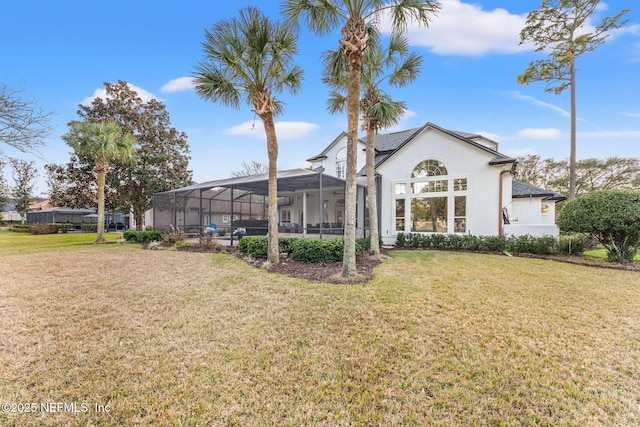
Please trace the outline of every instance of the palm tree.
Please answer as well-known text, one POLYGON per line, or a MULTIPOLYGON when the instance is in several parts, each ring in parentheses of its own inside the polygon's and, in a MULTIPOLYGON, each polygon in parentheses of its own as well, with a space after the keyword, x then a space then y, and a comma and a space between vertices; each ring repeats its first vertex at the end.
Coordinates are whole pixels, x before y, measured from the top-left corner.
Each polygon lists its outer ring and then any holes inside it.
MULTIPOLYGON (((366 148, 367 204, 369 209, 371 254, 375 255, 379 254, 379 240, 377 206, 377 192, 375 174, 375 135, 379 130, 394 126, 405 113, 406 107, 405 102, 393 101, 390 96, 380 89, 380 85, 385 81, 391 86, 402 87, 412 82, 418 77, 423 57, 414 53, 408 53, 408 40, 398 34, 391 38, 386 50, 382 50, 377 37, 372 37, 368 47, 363 56, 361 85, 362 97, 360 101, 363 122, 362 130, 366 131, 366 148)), ((346 89, 347 71, 343 50, 334 50, 324 54, 324 83, 337 90, 332 92, 327 103, 328 110, 332 113, 343 112, 346 105, 346 98, 342 92, 346 89)))
POLYGON ((104 242, 105 191, 105 178, 111 161, 116 160, 124 162, 135 160, 135 140, 131 134, 123 132, 114 120, 105 120, 100 122, 70 122, 71 130, 62 137, 78 156, 84 156, 93 159, 97 176, 98 222, 96 242, 104 242))
POLYGON ((273 118, 283 112, 283 104, 274 96, 286 90, 294 95, 301 86, 303 70, 292 62, 297 52, 297 36, 290 26, 279 24, 262 15, 257 8, 248 7, 240 11, 239 18, 216 23, 205 35, 206 40, 202 43, 205 57, 196 68, 194 75, 196 91, 202 98, 238 109, 242 100, 253 107, 252 111, 262 119, 266 135, 269 167, 268 180, 268 261, 274 264, 279 262, 278 235, 277 176, 278 142, 273 118))
POLYGON ((440 7, 437 2, 428 0, 327 0, 315 2, 308 0, 288 0, 284 6, 284 12, 290 22, 303 22, 314 32, 319 35, 325 34, 341 25, 342 38, 338 41, 344 52, 347 65, 347 118, 348 122, 345 203, 345 238, 342 277, 352 277, 357 274, 355 252, 356 228, 356 191, 358 124, 361 74, 362 70, 362 58, 370 37, 369 28, 378 29, 380 13, 386 13, 390 16, 393 34, 399 34, 404 32, 410 19, 426 26, 433 15, 440 7))

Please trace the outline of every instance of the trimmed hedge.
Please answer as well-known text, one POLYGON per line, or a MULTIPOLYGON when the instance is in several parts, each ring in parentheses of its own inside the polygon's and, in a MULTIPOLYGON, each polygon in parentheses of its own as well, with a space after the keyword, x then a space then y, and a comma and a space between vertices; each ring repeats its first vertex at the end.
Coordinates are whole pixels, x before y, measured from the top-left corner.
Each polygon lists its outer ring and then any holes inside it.
MULTIPOLYGON (((344 240, 340 238, 324 240, 293 237, 287 237, 285 238, 279 238, 279 249, 281 253, 288 253, 291 259, 299 262, 316 263, 328 263, 342 261, 344 248, 344 240)), ((238 245, 238 251, 257 259, 266 259, 268 256, 268 237, 264 236, 245 236, 240 241, 238 245)), ((369 239, 358 239, 356 242, 356 253, 361 253, 369 249, 370 245, 369 239)))
POLYGON ((9 229, 9 231, 16 232, 20 232, 29 233, 31 228, 29 225, 23 224, 17 224, 15 225, 9 229))
POLYGON ((155 230, 148 230, 138 231, 130 229, 124 232, 123 237, 127 242, 134 243, 147 243, 161 240, 163 236, 162 232, 155 230))
POLYGON ((82 232, 93 233, 97 233, 97 224, 82 224, 81 226, 81 230, 82 232))
POLYGON ((542 255, 565 253, 579 254, 584 251, 587 241, 584 236, 564 236, 559 239, 552 236, 545 236, 537 237, 529 235, 515 236, 484 236, 449 234, 398 233, 395 247, 404 248, 424 248, 494 252, 527 253, 542 255))
POLYGON ((56 226, 57 232, 66 233, 69 231, 74 229, 74 225, 69 223, 55 223, 57 224, 53 224, 56 226))

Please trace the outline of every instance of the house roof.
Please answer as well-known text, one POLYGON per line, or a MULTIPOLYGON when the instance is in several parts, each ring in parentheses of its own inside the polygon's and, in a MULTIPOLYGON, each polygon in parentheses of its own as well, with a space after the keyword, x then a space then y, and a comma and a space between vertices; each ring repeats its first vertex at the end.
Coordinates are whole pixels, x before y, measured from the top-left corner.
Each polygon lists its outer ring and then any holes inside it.
POLYGON ((347 135, 343 130, 320 154, 311 157, 311 158, 307 159, 308 162, 312 162, 318 160, 322 160, 327 158, 327 154, 340 140, 342 138, 347 136, 347 135))
POLYGON ((540 188, 527 183, 514 180, 512 184, 512 198, 521 198, 540 197, 546 200, 555 200, 557 201, 566 200, 566 197, 558 193, 540 188))
MULTIPOLYGON (((471 146, 484 151, 494 156, 494 158, 488 164, 493 165, 517 162, 517 160, 501 153, 484 144, 477 142, 476 139, 482 138, 480 135, 463 132, 449 130, 428 122, 421 127, 387 134, 378 134, 375 138, 375 147, 376 151, 375 162, 375 168, 382 164, 395 153, 400 150, 422 132, 430 127, 453 137, 471 146)), ((366 173, 364 168, 359 171, 359 175, 363 175, 366 173)))
POLYGON ((42 210, 35 211, 32 213, 39 213, 37 214, 44 213, 52 212, 59 213, 87 213, 85 214, 95 213, 96 209, 94 208, 80 208, 60 207, 51 208, 42 210))

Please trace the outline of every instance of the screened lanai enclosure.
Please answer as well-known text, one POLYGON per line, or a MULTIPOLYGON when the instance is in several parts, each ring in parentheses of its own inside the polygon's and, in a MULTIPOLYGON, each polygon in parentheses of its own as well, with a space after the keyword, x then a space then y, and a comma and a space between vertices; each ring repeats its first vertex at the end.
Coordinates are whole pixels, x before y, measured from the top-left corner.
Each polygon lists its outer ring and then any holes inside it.
MULTIPOLYGON (((268 201, 268 174, 257 175, 212 181, 155 194, 153 206, 153 227, 157 230, 169 231, 173 227, 190 234, 201 236, 208 232, 217 232, 219 236, 232 235, 240 233, 244 235, 267 235, 268 201)), ((278 171, 278 187, 279 233, 287 234, 343 235, 345 181, 318 171, 299 169, 278 171)), ((359 205, 358 212, 365 212, 359 205)), ((364 218, 357 222, 364 225, 364 218)), ((359 196, 359 201, 365 200, 359 196)))
MULTIPOLYGON (((87 208, 85 209, 79 208, 57 207, 39 211, 27 212, 26 221, 27 225, 41 224, 64 223, 73 224, 74 228, 80 230, 83 224, 93 224, 97 223, 98 216, 95 208, 87 208)), ((130 227, 130 214, 123 212, 105 212, 105 229, 109 231, 124 231, 130 227)))

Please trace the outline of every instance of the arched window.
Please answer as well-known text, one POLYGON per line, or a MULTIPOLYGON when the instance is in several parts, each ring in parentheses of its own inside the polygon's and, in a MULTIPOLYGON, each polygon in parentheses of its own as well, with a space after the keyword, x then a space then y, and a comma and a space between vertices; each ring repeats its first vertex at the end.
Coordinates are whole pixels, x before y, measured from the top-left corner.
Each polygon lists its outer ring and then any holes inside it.
POLYGON ((429 159, 421 162, 412 170, 411 178, 419 178, 435 176, 443 176, 448 174, 447 170, 445 166, 442 162, 433 159, 429 159))
POLYGON ((346 175, 346 148, 342 148, 337 152, 336 157, 336 175, 338 178, 345 179, 346 175))

